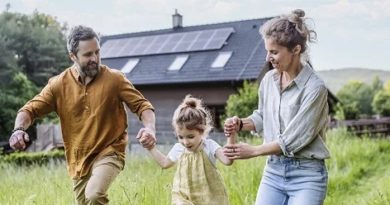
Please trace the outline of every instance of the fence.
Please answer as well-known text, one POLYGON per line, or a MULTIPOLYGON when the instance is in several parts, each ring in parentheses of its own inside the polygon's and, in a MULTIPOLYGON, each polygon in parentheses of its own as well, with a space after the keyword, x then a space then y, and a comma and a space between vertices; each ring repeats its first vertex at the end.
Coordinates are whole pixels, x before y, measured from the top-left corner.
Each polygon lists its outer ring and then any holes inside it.
MULTIPOLYGON (((364 119, 354 120, 336 121, 332 121, 328 124, 330 128, 342 127, 346 127, 350 131, 354 133, 359 136, 363 135, 380 136, 390 136, 390 117, 385 117, 377 119, 364 119)), ((28 151, 45 151, 57 148, 62 148, 63 144, 61 130, 60 126, 57 124, 42 124, 37 126, 37 140, 33 142, 31 146, 29 146, 28 151)), ((172 131, 157 131, 158 138, 158 142, 162 145, 167 144, 172 144, 178 141, 172 131)), ((222 143, 225 139, 225 138, 222 132, 210 132, 210 138, 222 143)), ((135 145, 135 148, 138 143, 134 137, 130 137, 130 146, 135 145)))
POLYGON ((329 126, 330 128, 341 127, 345 127, 350 131, 354 133, 359 136, 364 135, 368 135, 375 136, 373 135, 382 136, 390 136, 390 117, 382 117, 384 118, 372 119, 362 119, 354 120, 336 121, 332 121, 329 126))
POLYGON ((61 128, 59 124, 41 124, 36 126, 37 132, 37 139, 34 141, 32 143, 27 149, 27 151, 31 152, 42 151, 47 151, 52 150, 58 148, 62 148, 64 147, 63 142, 61 130, 61 128))

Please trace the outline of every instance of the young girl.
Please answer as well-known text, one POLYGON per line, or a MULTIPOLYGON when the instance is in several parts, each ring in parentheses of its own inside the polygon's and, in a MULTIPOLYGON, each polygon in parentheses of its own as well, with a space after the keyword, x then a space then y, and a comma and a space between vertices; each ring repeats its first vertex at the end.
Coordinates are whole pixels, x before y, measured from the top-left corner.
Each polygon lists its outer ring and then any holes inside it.
MULTIPOLYGON (((163 155, 155 146, 149 151, 153 157, 163 169, 171 167, 177 163, 177 169, 174 177, 172 191, 172 205, 228 205, 228 198, 222 178, 216 168, 216 159, 226 165, 231 165, 233 161, 227 158, 223 153, 221 146, 211 139, 207 139, 207 135, 211 129, 211 119, 209 111, 202 106, 202 101, 191 96, 187 95, 181 104, 174 113, 172 124, 175 130, 179 143, 176 143, 170 151, 167 156, 163 155)), ((235 136, 227 138, 231 141, 235 136)))

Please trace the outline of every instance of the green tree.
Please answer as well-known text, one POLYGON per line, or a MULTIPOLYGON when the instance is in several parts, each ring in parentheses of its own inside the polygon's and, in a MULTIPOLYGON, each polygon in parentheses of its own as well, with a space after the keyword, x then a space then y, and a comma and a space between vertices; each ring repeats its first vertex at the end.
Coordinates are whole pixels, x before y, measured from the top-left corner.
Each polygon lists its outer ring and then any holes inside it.
POLYGON ((225 108, 227 117, 228 116, 234 116, 236 115, 242 117, 246 117, 250 115, 258 106, 258 87, 257 83, 251 83, 247 81, 246 80, 243 84, 242 88, 239 88, 238 92, 239 93, 230 95, 227 101, 227 104, 225 108))
POLYGON ((383 89, 383 85, 384 87, 383 83, 379 77, 380 76, 375 76, 373 80, 371 85, 372 89, 374 92, 375 93, 383 89))
POLYGON ((372 103, 372 105, 374 112, 383 116, 390 116, 390 80, 386 82, 386 83, 383 87, 383 89, 377 92, 374 97, 372 103))
MULTIPOLYGON (((8 140, 9 135, 13 127, 14 122, 18 109, 36 94, 38 93, 37 87, 41 87, 46 84, 49 78, 57 74, 70 65, 70 61, 67 56, 65 35, 66 26, 61 26, 59 22, 54 18, 48 15, 35 12, 31 15, 27 15, 16 13, 5 12, 0 13, 0 141, 8 140)), ((51 118, 56 117, 52 114, 51 118)))
POLYGON ((0 87, 0 141, 4 141, 8 140, 10 134, 13 128, 15 118, 18 110, 30 99, 39 91, 35 84, 28 80, 24 74, 19 72, 20 73, 15 73, 10 83, 4 87, 0 87))
POLYGON ((48 79, 54 75, 59 73, 71 63, 67 57, 66 42, 64 34, 66 30, 66 26, 61 26, 59 22, 54 18, 48 15, 36 12, 29 16, 24 14, 4 12, 0 14, 0 41, 6 41, 5 49, 16 61, 18 70, 24 72, 29 79, 39 86, 42 86, 47 83, 48 79))
POLYGON ((9 42, 6 37, 0 34, 0 87, 4 87, 6 85, 10 83, 11 77, 16 71, 18 67, 16 59, 14 57, 14 52, 10 51, 7 50, 7 45, 8 47, 9 42))
POLYGON ((337 96, 341 103, 338 107, 337 113, 344 113, 345 119, 355 119, 361 115, 372 115, 373 113, 371 105, 373 98, 374 93, 372 87, 360 81, 350 81, 345 85, 338 91, 337 96))

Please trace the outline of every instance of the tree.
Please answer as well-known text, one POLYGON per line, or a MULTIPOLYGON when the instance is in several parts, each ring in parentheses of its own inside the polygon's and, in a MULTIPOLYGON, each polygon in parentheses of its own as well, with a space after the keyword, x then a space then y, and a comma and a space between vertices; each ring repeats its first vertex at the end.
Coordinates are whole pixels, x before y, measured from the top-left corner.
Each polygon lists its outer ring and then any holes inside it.
POLYGON ((372 89, 374 92, 375 93, 383 89, 383 85, 384 86, 382 81, 380 80, 379 76, 376 75, 373 80, 371 85, 372 89))
POLYGON ((390 116, 390 80, 386 82, 386 83, 383 87, 383 89, 376 93, 373 99, 372 104, 372 105, 374 112, 383 116, 390 116))
POLYGON ((17 71, 18 65, 17 67, 17 62, 13 55, 15 55, 13 51, 8 51, 7 48, 8 44, 9 46, 9 42, 6 37, 0 34, 0 87, 4 87, 5 85, 9 84, 11 79, 12 79, 13 74, 17 71))
POLYGON ((338 106, 338 109, 343 109, 342 111, 338 110, 337 113, 343 112, 346 119, 355 119, 359 116, 363 114, 364 115, 372 115, 373 113, 371 105, 373 98, 373 89, 366 84, 360 81, 350 81, 339 90, 337 94, 338 99, 341 101, 341 106, 338 106))
MULTIPOLYGON (((46 84, 49 78, 57 74, 70 65, 70 61, 67 56, 65 35, 66 26, 62 26, 51 16, 35 12, 31 15, 27 15, 16 13, 6 12, 0 13, 0 141, 7 140, 11 131, 13 128, 14 122, 18 109, 36 94, 38 93, 38 88, 46 84)), ((52 118, 56 116, 52 115, 52 118)))
POLYGON ((66 42, 64 34, 66 27, 61 25, 56 19, 48 15, 42 14, 36 11, 30 16, 24 15, 24 14, 4 12, 0 14, 0 38, 7 42, 6 47, 6 51, 10 53, 16 62, 19 70, 25 73, 29 79, 39 86, 42 86, 47 83, 48 79, 54 75, 60 73, 62 69, 68 66, 70 62, 67 56, 66 46, 66 42))
POLYGON ((35 84, 28 80, 24 74, 19 72, 20 73, 15 73, 10 83, 4 87, 0 87, 0 141, 4 141, 8 140, 10 134, 13 128, 15 118, 18 110, 30 99, 39 91, 35 84))

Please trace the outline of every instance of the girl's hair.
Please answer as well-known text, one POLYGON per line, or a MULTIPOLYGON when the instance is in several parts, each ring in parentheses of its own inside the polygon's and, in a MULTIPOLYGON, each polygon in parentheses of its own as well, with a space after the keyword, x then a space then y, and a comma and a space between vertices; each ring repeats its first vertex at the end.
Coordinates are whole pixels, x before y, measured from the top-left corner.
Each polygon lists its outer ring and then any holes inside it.
POLYGON ((317 35, 315 31, 310 29, 306 23, 307 18, 304 18, 305 12, 300 9, 295 10, 291 12, 293 13, 287 15, 283 15, 274 18, 268 21, 262 25, 260 29, 260 33, 264 39, 272 38, 278 44, 282 46, 287 47, 291 52, 296 45, 301 45, 301 54, 307 54, 307 49, 308 47, 307 42, 316 42, 317 35))
POLYGON ((203 105, 202 100, 195 98, 188 94, 183 101, 178 107, 175 111, 173 117, 172 121, 172 125, 176 131, 176 129, 181 129, 185 128, 191 130, 197 130, 201 133, 208 133, 212 128, 212 119, 210 113, 203 105))

